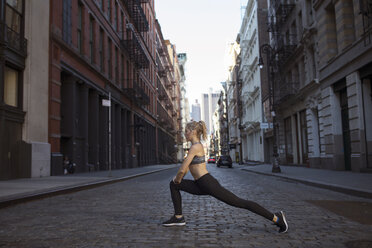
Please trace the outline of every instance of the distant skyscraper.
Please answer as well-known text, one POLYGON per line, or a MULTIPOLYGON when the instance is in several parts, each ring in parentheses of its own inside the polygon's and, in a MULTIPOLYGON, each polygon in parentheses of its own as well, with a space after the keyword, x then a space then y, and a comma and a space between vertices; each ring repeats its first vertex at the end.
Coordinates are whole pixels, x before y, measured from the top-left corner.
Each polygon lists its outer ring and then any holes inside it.
POLYGON ((196 99, 194 104, 192 104, 192 109, 191 118, 195 121, 200 121, 201 119, 201 113, 200 104, 198 103, 198 99, 197 101, 196 99))
POLYGON ((213 131, 211 130, 212 124, 212 116, 216 108, 220 93, 212 93, 212 89, 210 89, 210 91, 208 94, 204 93, 201 96, 201 120, 203 120, 206 124, 207 129, 207 133, 209 134, 213 131))

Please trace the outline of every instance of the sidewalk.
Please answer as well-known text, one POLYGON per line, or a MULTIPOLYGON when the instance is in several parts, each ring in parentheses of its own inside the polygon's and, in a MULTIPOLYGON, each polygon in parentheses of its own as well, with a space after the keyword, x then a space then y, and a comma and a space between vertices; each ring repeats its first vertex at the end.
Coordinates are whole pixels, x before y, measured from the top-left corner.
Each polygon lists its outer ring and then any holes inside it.
POLYGON ((279 177, 309 185, 323 188, 356 196, 372 199, 372 174, 366 173, 359 173, 347 171, 336 171, 321 169, 316 169, 303 167, 287 166, 281 166, 281 173, 272 173, 272 164, 261 164, 259 165, 243 165, 242 171, 243 170, 259 174, 279 177))
POLYGON ((108 184, 126 180, 137 177, 170 169, 180 165, 175 164, 169 165, 154 165, 135 168, 116 170, 111 170, 111 176, 109 176, 109 171, 103 171, 80 173, 58 176, 54 176, 38 178, 29 178, 1 181, 0 182, 0 208, 27 201, 54 195, 63 194, 108 184))

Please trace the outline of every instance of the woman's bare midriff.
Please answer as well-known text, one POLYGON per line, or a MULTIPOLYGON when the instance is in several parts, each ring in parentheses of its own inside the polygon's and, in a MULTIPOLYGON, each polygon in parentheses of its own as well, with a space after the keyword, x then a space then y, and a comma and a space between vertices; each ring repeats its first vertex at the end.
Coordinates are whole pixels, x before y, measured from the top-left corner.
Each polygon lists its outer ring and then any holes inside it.
POLYGON ((196 180, 208 173, 207 169, 206 168, 206 163, 202 163, 198 164, 193 164, 189 166, 190 172, 195 180, 196 180))

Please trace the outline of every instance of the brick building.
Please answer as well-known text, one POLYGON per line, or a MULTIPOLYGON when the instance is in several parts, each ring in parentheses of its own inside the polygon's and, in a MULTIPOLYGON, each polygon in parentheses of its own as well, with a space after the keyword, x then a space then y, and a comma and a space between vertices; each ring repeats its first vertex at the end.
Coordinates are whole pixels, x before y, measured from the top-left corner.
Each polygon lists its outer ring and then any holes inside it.
POLYGON ((158 73, 156 64, 155 25, 154 0, 83 0, 79 1, 65 0, 60 1, 54 0, 51 5, 50 34, 49 129, 49 139, 52 155, 52 175, 61 173, 63 155, 77 164, 77 172, 92 170, 107 170, 111 161, 111 169, 134 167, 157 163, 163 152, 158 146, 162 136, 158 123, 157 84, 158 73), (102 105, 102 101, 111 97, 111 108, 102 105), (108 133, 111 120, 111 134, 108 133))
POLYGON ((177 162, 177 149, 179 149, 179 144, 182 143, 181 134, 181 121, 180 100, 181 96, 180 85, 181 76, 179 68, 178 60, 175 46, 168 40, 164 39, 159 22, 156 20, 155 30, 156 38, 156 51, 157 79, 156 77, 158 96, 157 102, 158 134, 158 141, 157 145, 159 149, 159 163, 177 162))

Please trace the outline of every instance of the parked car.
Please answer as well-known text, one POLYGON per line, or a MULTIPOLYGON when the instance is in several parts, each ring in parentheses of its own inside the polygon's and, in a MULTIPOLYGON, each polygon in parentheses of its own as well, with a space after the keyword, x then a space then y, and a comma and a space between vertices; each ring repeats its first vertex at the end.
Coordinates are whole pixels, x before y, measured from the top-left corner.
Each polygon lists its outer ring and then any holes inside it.
POLYGON ((216 159, 215 156, 210 156, 208 160, 208 163, 216 163, 216 159))
POLYGON ((218 160, 217 163, 217 167, 224 166, 229 166, 227 167, 232 168, 232 160, 230 156, 231 155, 221 155, 218 160))

